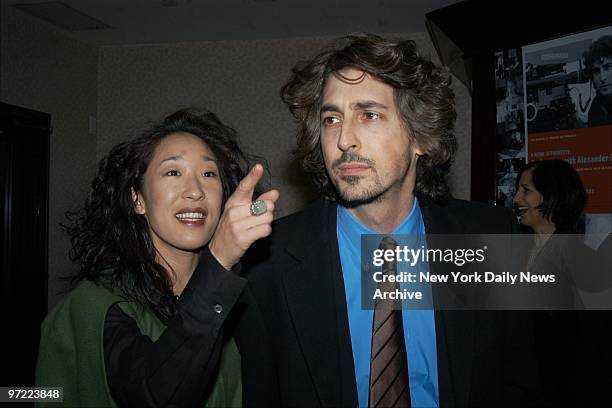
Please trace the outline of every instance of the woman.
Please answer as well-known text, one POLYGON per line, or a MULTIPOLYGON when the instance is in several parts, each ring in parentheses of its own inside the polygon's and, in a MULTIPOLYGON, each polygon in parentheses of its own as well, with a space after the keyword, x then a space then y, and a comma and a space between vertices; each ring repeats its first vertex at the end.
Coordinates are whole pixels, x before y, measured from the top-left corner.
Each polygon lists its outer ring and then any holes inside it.
POLYGON ((535 233, 534 246, 527 266, 532 266, 535 257, 553 233, 560 234, 574 234, 578 232, 578 223, 585 207, 587 198, 586 191, 576 170, 569 164, 563 160, 531 161, 520 173, 513 202, 517 207, 521 224, 530 228, 535 233))
POLYGON ((265 334, 243 279, 239 275, 239 259, 254 241, 270 234, 273 208, 279 194, 273 189, 252 202, 255 187, 264 172, 260 164, 245 175, 249 162, 236 143, 234 131, 221 123, 212 112, 181 110, 169 116, 134 140, 116 145, 101 162, 82 212, 72 215, 70 225, 66 227, 72 242, 71 259, 81 261, 78 284, 43 322, 37 373, 38 386, 64 386, 64 404, 76 406, 230 406, 274 402, 274 380, 266 365, 265 334), (254 337, 246 341, 245 332, 254 337))
POLYGON ((514 202, 517 206, 519 211, 521 224, 528 226, 537 234, 549 235, 554 232, 567 234, 576 233, 579 219, 586 205, 587 198, 586 191, 578 174, 571 165, 562 160, 548 160, 546 161, 534 161, 526 165, 519 175, 514 202))
POLYGON ((533 300, 536 309, 544 309, 534 314, 536 345, 543 386, 549 401, 554 406, 582 406, 594 394, 586 389, 589 376, 596 371, 596 367, 586 365, 585 353, 588 346, 585 338, 584 313, 574 310, 584 308, 577 287, 589 289, 594 283, 597 288, 597 280, 592 277, 598 271, 588 267, 596 257, 595 252, 583 244, 579 235, 566 235, 578 233, 578 224, 587 200, 587 194, 578 174, 571 165, 562 160, 532 161, 520 173, 513 202, 517 207, 521 224, 533 230, 534 240, 526 265, 526 270, 536 274, 555 274, 555 284, 548 284, 539 288, 533 300))
POLYGON ((586 247, 579 239, 580 235, 568 235, 578 233, 578 224, 587 200, 587 194, 578 174, 571 165, 562 160, 532 161, 520 172, 513 201, 517 208, 521 224, 531 229, 534 233, 534 241, 526 265, 526 270, 543 274, 554 273, 556 280, 554 288, 550 285, 539 299, 545 308, 570 309, 583 306, 575 286, 590 290, 594 283, 593 274, 582 273, 579 269, 589 263, 587 258, 595 256, 595 252, 586 247), (585 263, 576 262, 585 260, 585 263))

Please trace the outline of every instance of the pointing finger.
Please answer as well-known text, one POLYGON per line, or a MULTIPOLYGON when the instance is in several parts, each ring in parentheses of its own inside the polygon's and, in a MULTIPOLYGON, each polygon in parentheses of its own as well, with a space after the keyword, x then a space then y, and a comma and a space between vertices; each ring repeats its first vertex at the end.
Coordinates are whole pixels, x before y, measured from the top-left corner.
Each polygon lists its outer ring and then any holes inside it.
POLYGON ((257 199, 260 200, 275 202, 277 201, 280 195, 279 191, 277 190, 270 190, 266 192, 261 194, 257 199))
POLYGON ((251 202, 255 187, 263 175, 264 170, 262 164, 256 164, 247 175, 243 178, 235 191, 228 200, 228 204, 245 204, 251 202))

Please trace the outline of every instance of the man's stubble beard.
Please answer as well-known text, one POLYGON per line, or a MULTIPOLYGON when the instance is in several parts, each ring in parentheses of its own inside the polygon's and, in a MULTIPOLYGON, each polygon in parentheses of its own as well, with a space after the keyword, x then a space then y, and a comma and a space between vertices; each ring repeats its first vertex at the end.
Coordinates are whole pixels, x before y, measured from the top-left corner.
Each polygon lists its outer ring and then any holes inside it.
MULTIPOLYGON (((350 194, 345 187, 344 190, 339 187, 340 182, 336 183, 332 182, 335 188, 338 202, 346 208, 353 208, 369 204, 382 202, 393 192, 400 189, 409 173, 412 162, 411 154, 407 154, 407 165, 401 177, 389 186, 384 186, 376 170, 376 162, 371 162, 371 168, 374 178, 373 184, 360 191, 350 194)), ((357 186, 365 178, 362 176, 345 176, 339 178, 351 187, 357 186)))

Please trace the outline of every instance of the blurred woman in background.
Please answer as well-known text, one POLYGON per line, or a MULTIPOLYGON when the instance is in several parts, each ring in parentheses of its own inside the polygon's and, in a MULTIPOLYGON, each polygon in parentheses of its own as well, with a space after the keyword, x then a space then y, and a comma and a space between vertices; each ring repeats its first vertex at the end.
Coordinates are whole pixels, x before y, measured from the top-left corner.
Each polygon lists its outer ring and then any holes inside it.
POLYGON ((543 285, 535 297, 539 311, 534 313, 537 352, 543 385, 551 406, 598 406, 603 390, 598 386, 604 377, 610 378, 608 367, 601 360, 608 347, 598 347, 593 341, 601 341, 594 325, 588 322, 608 318, 609 312, 584 311, 578 288, 590 291, 601 291, 609 286, 610 274, 605 271, 610 268, 600 262, 596 252, 584 244, 583 237, 580 233, 579 222, 587 202, 586 190, 576 170, 564 160, 531 161, 519 174, 514 200, 520 219, 520 223, 533 231, 535 237, 524 269, 535 274, 554 274, 556 279, 554 284, 543 285))

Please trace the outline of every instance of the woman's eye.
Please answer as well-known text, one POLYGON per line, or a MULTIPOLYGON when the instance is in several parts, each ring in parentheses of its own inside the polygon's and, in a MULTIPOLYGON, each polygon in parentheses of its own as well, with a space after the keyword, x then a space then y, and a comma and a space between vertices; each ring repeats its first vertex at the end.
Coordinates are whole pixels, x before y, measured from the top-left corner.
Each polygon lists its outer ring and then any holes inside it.
POLYGON ((204 177, 216 177, 217 175, 217 173, 213 171, 207 171, 202 173, 204 177))
POLYGON ((180 172, 177 170, 171 170, 165 173, 167 174, 165 175, 170 176, 174 176, 172 177, 180 176, 180 172))

